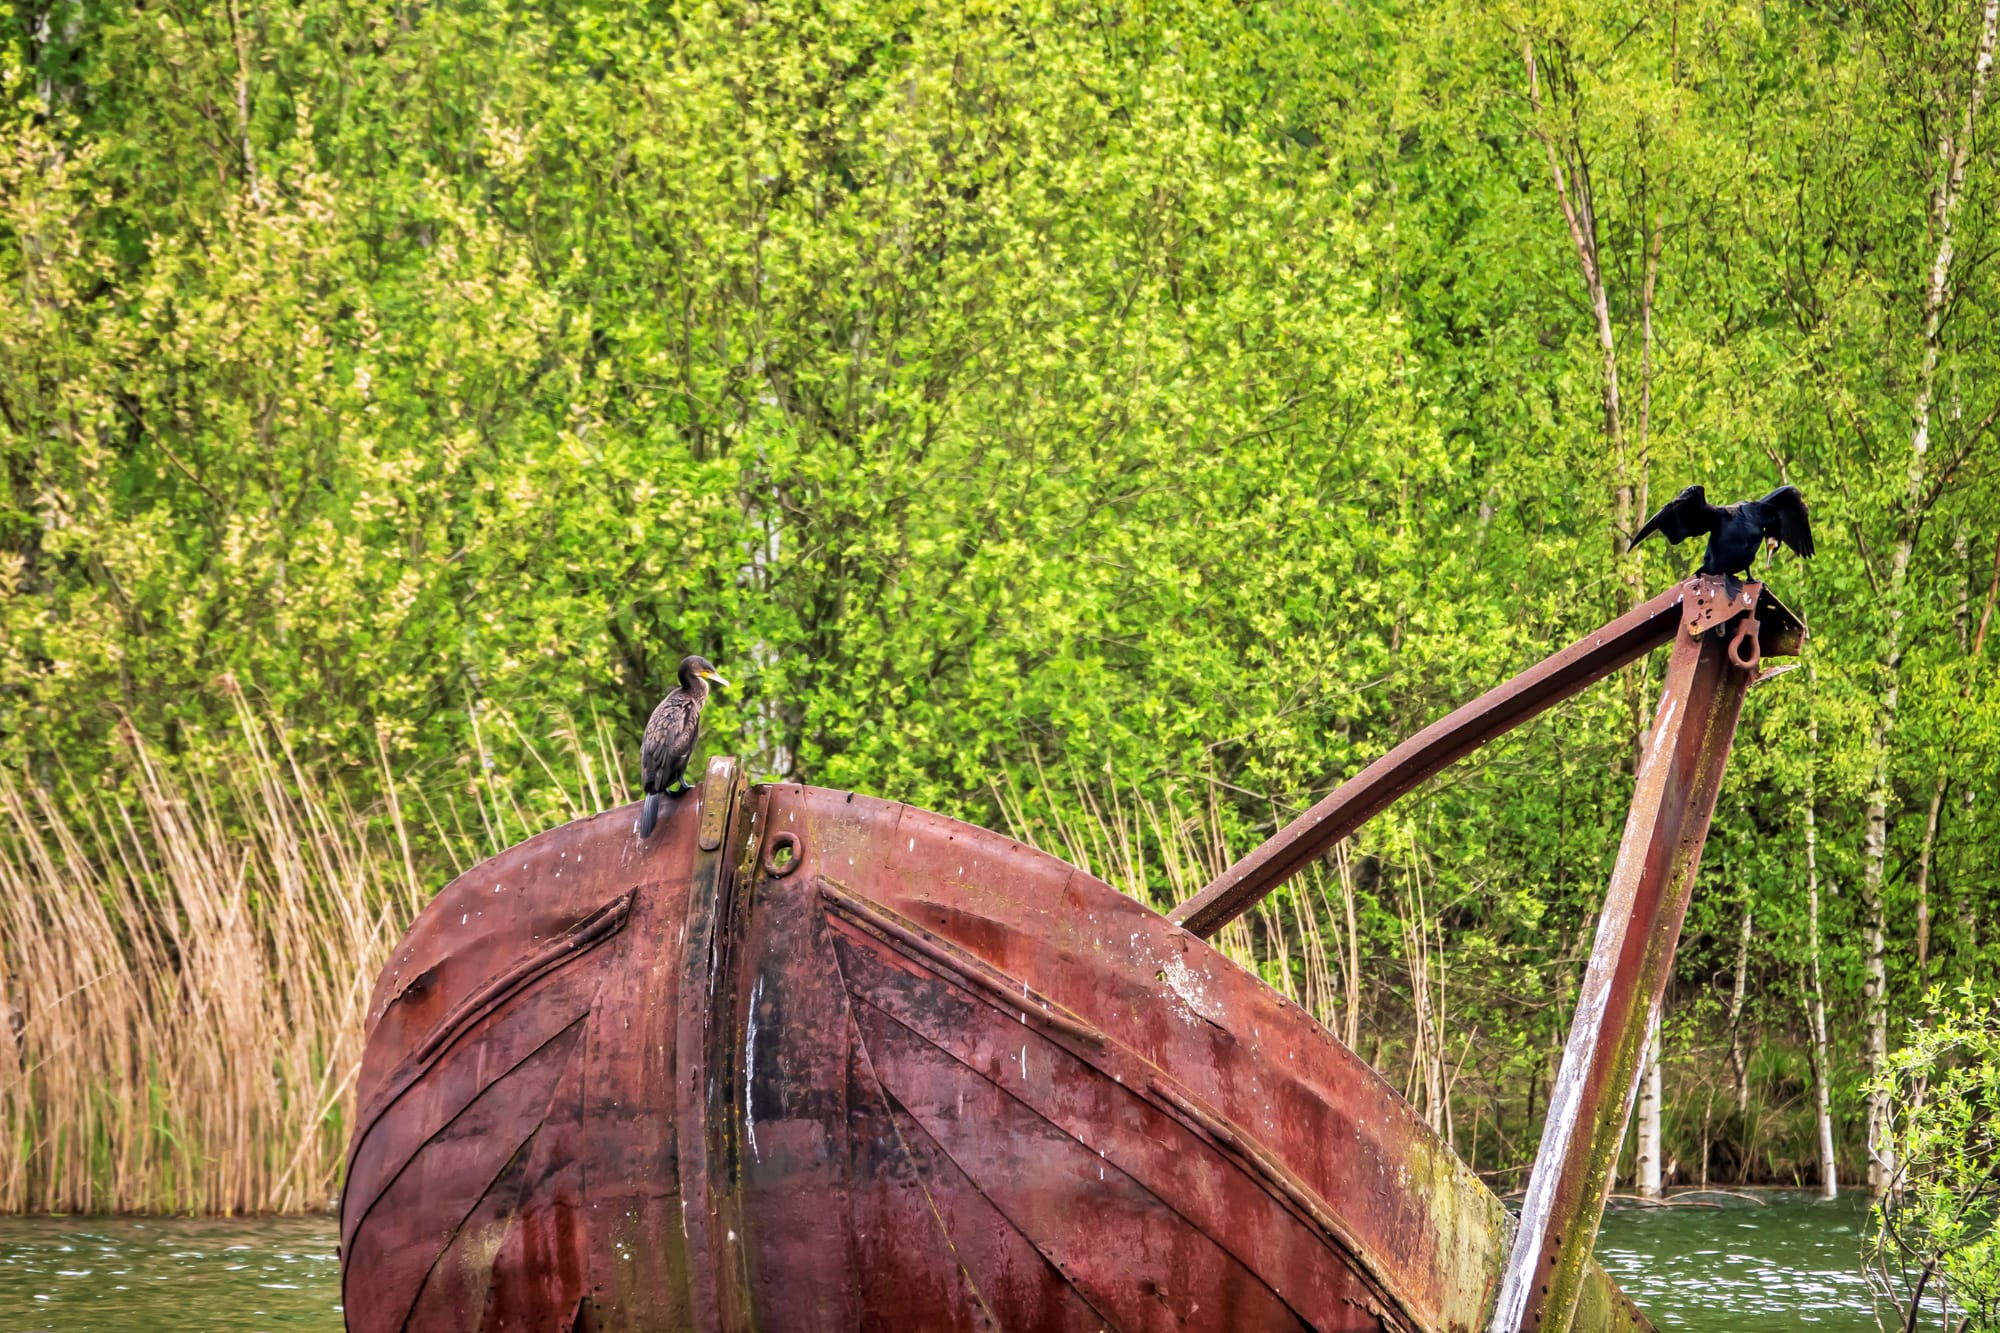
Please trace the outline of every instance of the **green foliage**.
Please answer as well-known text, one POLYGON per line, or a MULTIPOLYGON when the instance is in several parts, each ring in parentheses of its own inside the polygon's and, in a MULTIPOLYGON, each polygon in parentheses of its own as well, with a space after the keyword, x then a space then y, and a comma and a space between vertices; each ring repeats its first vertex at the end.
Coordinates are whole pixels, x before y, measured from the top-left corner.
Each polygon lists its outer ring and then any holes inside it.
POLYGON ((1899 1155, 1898 1188, 1878 1203, 1873 1213, 1871 1238, 1876 1276, 1885 1293, 1902 1307, 1903 1327, 1913 1330, 1943 1310, 1941 1327, 1977 1331, 2000 1326, 2000 1143, 2000 1002, 1967 984, 1948 1001, 1934 989, 1927 998, 1928 1021, 1914 1029, 1908 1044, 1892 1056, 1879 1085, 1896 1107, 1892 1141, 1899 1155), (1934 1305, 1928 1314, 1922 1307, 1927 1295, 1934 1305))
MULTIPOLYGON (((1812 498, 1821 556, 1767 566, 1775 591, 1811 620, 1813 667, 1752 693, 1669 1000, 1669 1150, 1693 1178, 1713 1127, 1743 907, 1756 923, 1742 1032, 1796 1052, 1803 1032, 1805 791, 1814 791, 1838 1111, 1859 1095, 1865 959, 1859 894, 1880 700, 1899 690, 1888 748, 1889 991, 1904 1015, 1929 981, 1990 968, 1999 700, 1980 633, 2000 519, 1994 484, 2000 194, 1988 98, 1966 175, 1925 482, 1911 492, 1910 442, 1943 108, 1963 101, 1975 11, 1953 7, 1336 3, 938 4, 934 0, 381 4, 61 0, 0 15, 0 760, 52 788, 65 768, 109 798, 133 792, 125 722, 176 765, 230 762, 238 684, 364 794, 386 770, 475 805, 496 838, 569 816, 584 801, 532 747, 626 751, 684 651, 704 651, 739 685, 710 706, 706 740, 770 774, 883 793, 986 821, 1059 828, 1126 792, 1177 821, 1132 839, 1133 891, 1167 897, 1188 792, 1214 847, 1238 852, 1407 733, 1683 573, 1694 553, 1620 542, 1647 507, 1694 479, 1727 500, 1793 480, 1812 498), (1604 408, 1604 353, 1551 175, 1550 143, 1590 207, 1625 405, 1615 441, 1604 408), (1929 935, 1918 953, 1915 866, 1930 846, 1929 935)), ((1366 1050, 1400 1071, 1416 998, 1408 941, 1432 939, 1460 1124, 1488 1165, 1524 1162, 1629 792, 1648 683, 1637 668, 1435 782, 1351 847, 1366 1050)), ((1308 895, 1247 929, 1260 968, 1295 985, 1302 911, 1329 942, 1347 922, 1308 895)), ((1814 1156, 1791 1129, 1734 1143, 1744 1174, 1781 1176, 1814 1156)), ((413 822, 413 854, 434 883, 468 838, 434 818, 413 822)), ((1773 1126, 1797 1099, 1773 1073, 1773 1126)))
MULTIPOLYGON (((464 696, 546 704, 584 692, 641 718, 684 646, 739 662, 761 716, 724 704, 718 727, 764 738, 766 764, 944 803, 981 790, 987 766, 1039 746, 1150 766, 1236 733, 1257 732, 1256 771, 1316 775, 1325 759, 1308 711, 1381 670, 1348 645, 1378 639, 1417 589, 1408 498, 1451 463, 1398 366, 1405 340, 1370 292, 1366 245, 1335 164, 1290 151, 1269 110, 1243 106, 1222 52, 1251 35, 1229 11, 1190 11, 1184 41, 1154 23, 1102 30, 997 11, 800 6, 678 14, 669 29, 591 12, 439 11, 393 41, 342 9, 264 29, 251 68, 253 154, 226 136, 146 124, 204 67, 212 94, 237 78, 232 47, 185 50, 165 19, 139 13, 106 26, 87 60, 136 77, 93 89, 91 118, 118 146, 65 164, 12 219, 18 266, 63 295, 21 311, 51 334, 9 342, 14 356, 73 341, 91 350, 74 361, 8 368, 36 388, 15 410, 23 518, 60 494, 62 512, 22 525, 9 621, 12 747, 89 742, 107 701, 141 721, 199 725, 206 681, 230 670, 339 745, 373 727, 404 747, 462 746, 464 696), (33 238, 60 229, 68 255, 46 257, 33 238)), ((63 159, 59 141, 24 104, 22 159, 63 159)))

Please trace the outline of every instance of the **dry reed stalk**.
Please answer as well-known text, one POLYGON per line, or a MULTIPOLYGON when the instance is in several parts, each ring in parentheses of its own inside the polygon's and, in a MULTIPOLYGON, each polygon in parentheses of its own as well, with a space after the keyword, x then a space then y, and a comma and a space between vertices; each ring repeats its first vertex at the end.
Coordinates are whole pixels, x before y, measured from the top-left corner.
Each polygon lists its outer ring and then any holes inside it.
POLYGON ((1335 1032, 1340 1030, 1339 1007, 1323 935, 1312 900, 1301 889, 1299 879, 1303 878, 1317 883, 1321 877, 1319 865, 1316 861, 1304 876, 1293 879, 1286 887, 1293 915, 1300 925, 1303 980, 1303 1005, 1322 1025, 1335 1032))
POLYGON ((1346 934, 1347 951, 1342 970, 1346 993, 1344 1042, 1351 1049, 1358 1048, 1361 1007, 1360 998, 1361 972, 1356 890, 1347 840, 1343 840, 1335 846, 1333 854, 1342 897, 1346 934))
POLYGON ((1275 974, 1274 988, 1296 1003, 1299 997, 1293 982, 1290 945, 1284 930, 1284 898, 1267 897, 1258 904, 1257 911, 1267 945, 1267 955, 1271 965, 1263 972, 1268 982, 1275 974))
POLYGON ((1442 1059, 1434 1023, 1431 994, 1432 981, 1429 930, 1423 918, 1420 888, 1413 896, 1405 895, 1399 915, 1406 965, 1411 987, 1412 1025, 1408 1068, 1404 1083, 1404 1097, 1419 1109, 1432 1130, 1441 1130, 1442 1059))

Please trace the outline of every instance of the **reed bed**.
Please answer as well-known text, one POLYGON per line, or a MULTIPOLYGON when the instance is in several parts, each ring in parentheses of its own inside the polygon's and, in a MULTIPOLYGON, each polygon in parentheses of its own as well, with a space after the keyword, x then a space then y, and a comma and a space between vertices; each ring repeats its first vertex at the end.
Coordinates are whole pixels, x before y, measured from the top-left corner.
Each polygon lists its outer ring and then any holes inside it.
POLYGON ((475 743, 463 769, 400 777, 379 745, 369 767, 343 777, 298 755, 279 720, 261 715, 232 683, 237 729, 217 760, 168 763, 129 727, 121 737, 128 779, 118 796, 64 774, 42 785, 0 767, 0 1212, 290 1213, 331 1207, 340 1187, 370 991, 390 949, 432 891, 458 870, 547 825, 630 799, 611 727, 562 715, 527 729, 502 708, 470 708, 475 743))
MULTIPOLYGON (((303 1212, 331 1206, 339 1190, 370 990, 390 949, 432 890, 456 872, 547 825, 630 801, 619 741, 603 719, 543 718, 528 726, 490 704, 470 708, 472 745, 459 765, 399 774, 379 747, 367 768, 335 771, 301 759, 278 724, 238 693, 229 762, 164 761, 138 734, 124 735, 127 774, 119 797, 62 773, 40 784, 0 768, 0 1212, 303 1212)), ((1343 844, 1217 936, 1217 947, 1293 1000, 1390 1079, 1445 1138, 1504 1176, 1524 1165, 1534 1130, 1533 1068, 1549 1069, 1557 1049, 1489 1050, 1456 998, 1481 987, 1478 969, 1467 979, 1413 831, 1387 826, 1365 852, 1343 844), (1527 1071, 1528 1103, 1514 1106, 1527 1071)), ((1196 892, 1248 845, 1217 785, 1188 779, 1154 788, 1042 772, 1033 787, 996 783, 992 793, 1013 836, 1065 858, 1160 911, 1196 892)))
POLYGON ((125 801, 84 789, 66 774, 58 793, 0 769, 0 1128, 0 1210, 47 1212, 153 1211, 218 1213, 293 1212, 326 1206, 338 1187, 370 987, 393 942, 422 899, 395 782, 383 764, 386 829, 356 812, 340 786, 298 761, 282 731, 256 718, 238 692, 239 762, 170 774, 140 736, 125 735, 133 796, 125 801))

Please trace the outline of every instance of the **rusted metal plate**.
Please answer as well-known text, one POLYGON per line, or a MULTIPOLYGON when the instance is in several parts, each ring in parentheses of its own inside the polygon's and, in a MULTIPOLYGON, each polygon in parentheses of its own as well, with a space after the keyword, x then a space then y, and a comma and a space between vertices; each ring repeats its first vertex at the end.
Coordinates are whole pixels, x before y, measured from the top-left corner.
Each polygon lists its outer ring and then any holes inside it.
MULTIPOLYGON (((1148 1115, 1161 1117, 1187 1138, 1172 1154, 1188 1181, 1214 1174, 1259 1197, 1212 1214, 1184 1213, 1211 1237, 1258 1239, 1242 1246, 1244 1266, 1285 1294, 1309 1323, 1330 1317, 1268 1264, 1284 1235, 1258 1210, 1278 1207, 1323 1256, 1285 1260, 1278 1269, 1347 1269, 1354 1287, 1335 1299, 1387 1328, 1458 1329, 1482 1327, 1505 1248, 1508 1223, 1500 1205, 1375 1072, 1293 1005, 1192 936, 1081 871, 989 832, 900 805, 785 786, 767 797, 774 819, 805 828, 805 871, 822 871, 840 892, 858 888, 844 877, 866 868, 869 899, 1022 988, 1004 1001, 1007 983, 959 982, 961 992, 988 996, 1021 1037, 1001 1054, 1026 1060, 1026 1072, 966 1056, 1027 1106, 1044 1104, 1037 1080, 1072 1066, 1038 1058, 1046 1042, 1094 1071, 1148 1115)), ((1151 1131, 1120 1133, 1118 1121, 1037 1111, 1143 1182, 1151 1131)), ((1599 1273, 1608 1309, 1632 1313, 1599 1273)), ((1232 1197, 1218 1184, 1197 1190, 1209 1199, 1232 1197)), ((940 1032, 965 1032, 976 1030, 968 1021, 952 1021, 940 1032)))
POLYGON ((1043 1256, 1042 1270, 1072 1286, 1122 1328, 1165 1327, 1199 1309, 1231 1310, 1250 1327, 1377 1328, 1367 1309, 1381 1295, 1343 1263, 1328 1262, 1326 1241, 1312 1221, 1216 1151, 1212 1141, 1158 1093, 1161 1074, 1092 1029, 1020 1020, 1044 1003, 1035 995, 996 996, 935 950, 912 958, 898 937, 881 936, 850 919, 838 923, 834 937, 855 1020, 862 1063, 887 1100, 912 1118, 902 1137, 926 1140, 955 1163, 965 1180, 938 1189, 972 1190, 1043 1256))
POLYGON ((632 1265, 654 1274, 677 1265, 682 1248, 674 1156, 676 1114, 669 1081, 675 994, 663 984, 682 941, 693 858, 695 800, 673 805, 650 845, 632 837, 633 811, 616 811, 533 838, 455 880, 420 916, 377 981, 359 1086, 361 1106, 342 1205, 343 1306, 351 1329, 571 1328, 598 1291, 616 1293, 631 1319, 664 1327, 689 1327, 685 1283, 626 1285, 620 1275, 632 1265))
POLYGON ((1762 585, 1754 583, 1741 583, 1732 587, 1726 579, 1716 576, 1698 576, 1687 581, 1688 596, 1683 608, 1682 629, 1691 635, 1696 635, 1734 619, 1757 606, 1762 585))
MULTIPOLYGON (((794 785, 747 789, 733 760, 720 759, 644 843, 627 808, 533 838, 448 885, 399 946, 375 991, 342 1219, 344 1306, 357 1333, 410 1329, 1315 1329, 1469 1333, 1488 1324, 1513 1226, 1501 1206, 1377 1074, 1298 1008, 1187 932, 1078 869, 991 832, 890 802, 794 785)), ((1669 594, 1443 730, 1428 731, 1339 814, 1351 820, 1522 715, 1600 675, 1688 615, 1669 594)), ((1594 1263, 1569 1264, 1582 1330, 1647 1327, 1594 1263)), ((1730 648, 1711 636, 1685 641, 1699 658, 1730 648)))

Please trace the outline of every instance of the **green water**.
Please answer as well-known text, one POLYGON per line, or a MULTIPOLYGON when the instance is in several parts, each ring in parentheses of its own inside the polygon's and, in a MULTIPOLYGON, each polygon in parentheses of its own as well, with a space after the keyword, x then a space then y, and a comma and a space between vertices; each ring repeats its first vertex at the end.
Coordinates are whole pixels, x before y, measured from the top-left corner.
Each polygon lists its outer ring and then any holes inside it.
MULTIPOLYGON (((341 1330, 334 1229, 330 1219, 182 1220, 0 1218, 0 1333, 252 1333, 257 1330, 341 1330)), ((1743 1333, 1809 1328, 1837 1333, 1872 1333, 1876 1326, 1858 1261, 1866 1204, 1856 1197, 1828 1205, 1801 1194, 1766 1194, 1757 1202, 1704 1195, 1719 1207, 1641 1208, 1617 1205, 1607 1216, 1597 1251, 1605 1264, 1661 1327, 1743 1333)))
POLYGON ((1678 1196, 1677 1206, 1655 1207, 1615 1203, 1607 1212, 1596 1249, 1600 1262, 1662 1329, 1696 1329, 1724 1333, 1769 1333, 1806 1328, 1836 1333, 1875 1333, 1878 1327, 1860 1261, 1869 1205, 1864 1195, 1853 1194, 1829 1203, 1807 1193, 1759 1192, 1752 1199, 1710 1194, 1678 1196))
POLYGON ((313 1330, 317 1333, 341 1331, 336 1228, 331 1219, 211 1219, 0 1218, 0 1333, 251 1333, 256 1330, 313 1330))

